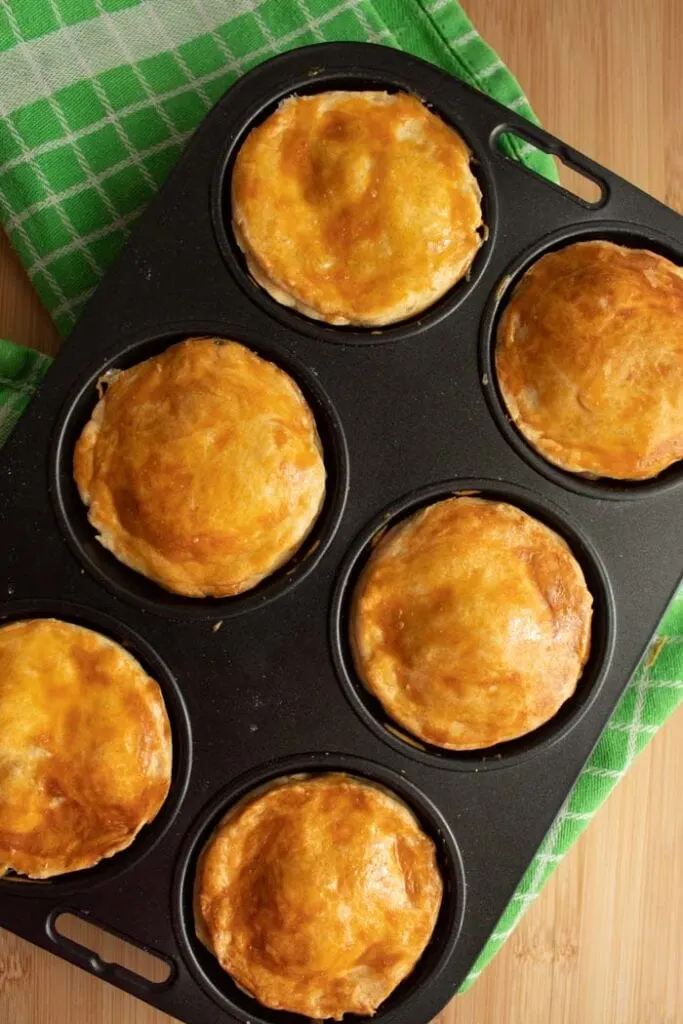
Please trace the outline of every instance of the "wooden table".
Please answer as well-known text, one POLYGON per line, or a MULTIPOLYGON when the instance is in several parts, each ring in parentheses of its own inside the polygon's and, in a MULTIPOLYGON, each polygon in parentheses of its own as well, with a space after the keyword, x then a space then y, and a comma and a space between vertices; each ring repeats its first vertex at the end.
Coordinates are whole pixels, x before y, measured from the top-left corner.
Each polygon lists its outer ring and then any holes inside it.
MULTIPOLYGON (((439 1018, 439 1024, 682 1024, 683 1015, 683 713, 664 728, 569 855, 501 953, 469 993, 456 999, 439 1018)), ((683 91, 680 74, 680 45, 683 40, 683 0, 464 0, 474 23, 518 76, 547 128, 683 213, 683 91)), ((22 941, 6 934, 0 935, 0 1023, 9 1024, 161 1024, 171 1019, 22 941)), ((0 243, 0 335, 53 353, 59 348, 55 333, 3 239, 0 243)), ((111 943, 101 951, 111 957, 111 943)))

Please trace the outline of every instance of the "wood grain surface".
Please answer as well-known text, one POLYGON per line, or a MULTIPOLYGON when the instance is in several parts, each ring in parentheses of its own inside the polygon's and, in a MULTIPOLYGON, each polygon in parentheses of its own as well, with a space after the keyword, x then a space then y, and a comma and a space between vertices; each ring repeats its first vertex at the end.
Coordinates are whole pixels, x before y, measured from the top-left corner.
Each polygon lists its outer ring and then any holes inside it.
MULTIPOLYGON (((666 724, 571 852, 505 947, 469 993, 456 999, 438 1018, 439 1024, 683 1024, 683 713, 666 724)), ((683 213, 683 96, 679 52, 683 39, 683 0, 465 0, 466 8, 478 28, 518 76, 542 122, 548 129, 683 213)), ((171 1019, 22 941, 4 933, 0 935, 0 1024, 163 1024, 171 1019)), ((0 245, 0 335, 55 353, 57 336, 3 239, 0 245)), ((103 955, 114 955, 110 939, 103 955)))

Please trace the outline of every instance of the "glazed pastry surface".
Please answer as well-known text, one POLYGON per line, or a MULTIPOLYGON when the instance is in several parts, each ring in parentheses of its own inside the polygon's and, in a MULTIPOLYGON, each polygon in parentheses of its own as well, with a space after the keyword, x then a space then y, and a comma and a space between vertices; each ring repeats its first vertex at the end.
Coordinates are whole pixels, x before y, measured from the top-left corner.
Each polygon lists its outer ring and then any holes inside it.
POLYGON ((455 497, 430 505, 388 531, 377 543, 357 582, 352 605, 351 640, 356 668, 366 687, 378 698, 391 718, 415 737, 441 747, 456 750, 486 748, 531 732, 550 719, 574 692, 589 653, 592 601, 580 566, 564 540, 546 526, 510 504, 474 497, 455 497))
POLYGON ((519 282, 501 319, 497 335, 496 364, 498 382, 512 420, 527 439, 547 460, 573 473, 624 480, 651 479, 683 456, 683 270, 662 256, 601 241, 576 243, 539 259, 519 282))
POLYGON ((432 935, 444 888, 435 858, 435 847, 406 806, 383 789, 342 773, 287 779, 237 806, 216 829, 200 859, 195 888, 196 932, 239 986, 266 1006, 312 1017, 341 1019, 344 1013, 370 1015, 412 969, 432 935))
POLYGON ((232 178, 232 216, 235 238, 245 254, 251 276, 279 302, 327 323, 378 326, 402 320, 426 309, 466 274, 482 242, 481 193, 470 168, 471 154, 461 137, 415 97, 404 93, 338 91, 286 99, 275 112, 249 134, 237 157, 232 178))
POLYGON ((129 846, 143 825, 152 821, 167 797, 172 771, 172 741, 169 721, 160 688, 129 653, 113 641, 88 629, 51 618, 15 622, 0 628, 0 874, 10 869, 35 878, 45 878, 92 866, 129 846))
POLYGON ((324 501, 326 473, 314 416, 297 385, 283 370, 236 342, 197 337, 172 346, 161 354, 106 378, 106 388, 75 448, 74 477, 99 541, 120 560, 172 592, 193 597, 234 595, 251 588, 291 558, 312 528, 324 501))

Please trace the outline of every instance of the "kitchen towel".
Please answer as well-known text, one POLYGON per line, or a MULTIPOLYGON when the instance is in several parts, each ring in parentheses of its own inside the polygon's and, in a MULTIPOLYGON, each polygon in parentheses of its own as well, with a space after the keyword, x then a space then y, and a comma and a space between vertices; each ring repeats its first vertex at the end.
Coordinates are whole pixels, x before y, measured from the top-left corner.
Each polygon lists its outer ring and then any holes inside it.
MULTIPOLYGON (((531 120, 536 120, 517 82, 452 0, 135 0, 0 0, 0 218, 38 293, 62 334, 68 333, 98 281, 117 255, 142 209, 162 183, 195 126, 231 83, 254 65, 281 51, 317 42, 348 40, 371 41, 403 49, 443 67, 531 120)), ((463 986, 470 986, 512 931, 523 912, 637 754, 683 699, 683 589, 670 607, 653 642, 583 772, 463 986)), ((2 443, 50 364, 49 358, 0 341, 0 439, 2 443)), ((556 181, 553 159, 519 140, 510 145, 509 154, 556 181)))

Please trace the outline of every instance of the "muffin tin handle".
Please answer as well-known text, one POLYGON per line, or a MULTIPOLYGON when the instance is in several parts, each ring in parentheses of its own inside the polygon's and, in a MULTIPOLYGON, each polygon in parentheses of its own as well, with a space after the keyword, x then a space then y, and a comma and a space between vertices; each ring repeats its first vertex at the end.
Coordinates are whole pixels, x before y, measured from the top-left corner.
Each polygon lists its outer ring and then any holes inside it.
POLYGON ((101 925, 82 912, 73 910, 67 906, 52 911, 46 921, 45 926, 48 937, 58 948, 59 955, 76 965, 128 992, 144 999, 152 993, 168 988, 176 978, 177 971, 172 961, 155 950, 140 946, 129 938, 101 925), (75 917, 135 948, 143 949, 148 955, 166 966, 168 970, 167 977, 160 981, 154 981, 113 961, 107 961, 95 951, 69 937, 58 929, 56 922, 65 915, 75 917))
MULTIPOLYGON (((586 156, 537 126, 525 121, 516 119, 499 124, 489 136, 489 145, 496 160, 504 160, 517 164, 522 172, 535 174, 533 170, 506 156, 500 149, 500 138, 506 134, 514 135, 529 145, 557 158, 566 166, 592 182, 601 192, 600 198, 594 202, 587 201, 571 192, 572 197, 589 209, 603 209, 609 201, 612 191, 610 183, 605 179, 603 168, 586 156)), ((547 182, 553 187, 557 187, 551 182, 547 182)))

